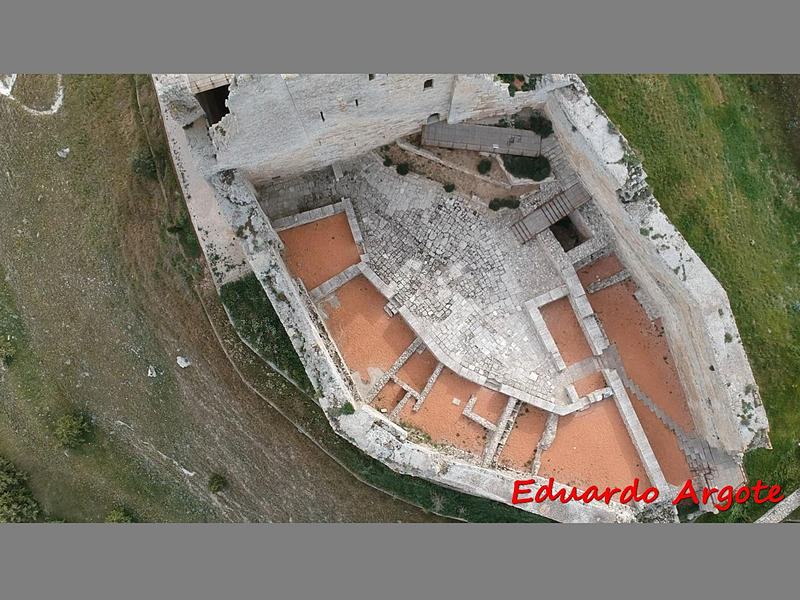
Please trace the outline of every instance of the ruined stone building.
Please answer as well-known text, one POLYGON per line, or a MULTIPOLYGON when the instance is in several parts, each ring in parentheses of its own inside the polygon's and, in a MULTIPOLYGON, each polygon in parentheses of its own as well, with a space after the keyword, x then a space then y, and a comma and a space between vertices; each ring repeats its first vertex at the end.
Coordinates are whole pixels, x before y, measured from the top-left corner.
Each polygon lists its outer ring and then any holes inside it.
MULTIPOLYGON (((484 74, 373 74, 159 75, 155 79, 173 154, 191 216, 219 287, 254 272, 287 331, 335 432, 394 470, 509 504, 515 479, 536 478, 534 489, 552 477, 559 487, 622 486, 635 477, 657 488, 665 500, 689 477, 700 485, 739 485, 746 480, 741 457, 749 448, 769 446, 766 416, 724 290, 660 209, 633 151, 575 75, 516 75, 512 83, 484 74), (538 160, 542 176, 520 175, 515 166, 538 160)), ((519 507, 559 521, 675 520, 674 507, 624 503, 531 503, 519 507)))

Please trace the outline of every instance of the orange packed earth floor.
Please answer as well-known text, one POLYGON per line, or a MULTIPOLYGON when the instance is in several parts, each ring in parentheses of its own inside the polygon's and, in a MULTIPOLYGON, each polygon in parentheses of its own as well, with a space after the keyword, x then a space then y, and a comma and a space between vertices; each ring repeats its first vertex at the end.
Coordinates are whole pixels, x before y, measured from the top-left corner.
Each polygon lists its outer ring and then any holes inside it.
POLYGON ((635 296, 636 286, 632 279, 628 279, 588 296, 591 305, 596 312, 610 342, 616 345, 628 376, 669 416, 686 431, 694 431, 694 425, 660 320, 652 323, 635 296))
POLYGON ((593 355, 578 321, 574 311, 567 297, 563 297, 540 307, 540 311, 562 357, 566 365, 571 365, 593 355))
POLYGON ((414 352, 407 362, 398 370, 396 376, 402 381, 418 392, 422 392, 425 386, 436 367, 438 362, 430 350, 426 349, 421 353, 414 352))
POLYGON ((609 398, 593 404, 587 409, 559 418, 556 436, 550 447, 542 453, 542 459, 538 475, 544 478, 552 477, 559 483, 584 489, 590 485, 598 486, 601 490, 606 487, 623 487, 631 484, 638 476, 641 490, 649 485, 649 480, 613 399, 609 398))
POLYGON ((627 390, 635 411, 650 444, 654 454, 668 482, 679 487, 692 477, 686 458, 679 446, 675 433, 664 425, 653 412, 646 407, 631 391, 627 390))
POLYGON ((390 317, 384 310, 386 299, 364 276, 358 276, 340 287, 335 294, 336 300, 326 303, 324 307, 329 317, 326 323, 350 370, 358 373, 364 383, 370 382, 369 366, 387 371, 416 338, 414 332, 400 316, 390 317))
POLYGON ((472 411, 493 423, 497 422, 508 401, 507 396, 474 383, 446 368, 443 369, 418 412, 413 412, 413 402, 409 402, 403 409, 398 417, 398 423, 413 426, 427 433, 433 443, 449 444, 480 456, 491 433, 461 413, 472 394, 478 398, 472 411), (453 397, 460 401, 459 405, 453 404, 453 397))
POLYGON ((291 273, 302 280, 305 286, 309 291, 342 272, 348 267, 360 262, 360 254, 351 232, 346 215, 342 212, 316 221, 279 232, 279 235, 285 246, 285 261, 291 273))
POLYGON ((601 372, 596 372, 573 383, 578 396, 581 397, 585 396, 589 393, 606 387, 606 382, 604 377, 601 372))
POLYGON ((389 381, 379 392, 371 404, 379 410, 385 409, 387 413, 392 411, 402 399, 405 394, 405 390, 399 385, 393 381, 389 381))
POLYGON ((613 253, 600 258, 590 265, 579 270, 577 274, 585 289, 591 284, 598 282, 611 276, 623 270, 624 266, 613 253))
POLYGON ((540 440, 546 424, 548 413, 532 406, 525 405, 521 410, 500 456, 499 464, 523 471, 530 471, 535 453, 536 447, 540 440))
MULTIPOLYGON (((326 323, 350 370, 357 373, 365 384, 370 381, 370 368, 387 371, 415 339, 415 334, 400 316, 390 317, 383 309, 386 299, 366 278, 360 275, 336 290, 335 298, 324 305, 329 318, 326 323)), ((496 422, 506 405, 508 397, 467 380, 448 369, 443 369, 419 411, 413 412, 414 402, 409 402, 398 416, 398 422, 418 428, 429 435, 433 443, 450 444, 478 455, 482 453, 488 434, 485 429, 462 414, 462 410, 472 394, 478 398, 473 411, 491 422, 496 422), (461 403, 455 406, 452 401, 455 396, 461 403)), ((402 381, 418 391, 422 390, 438 363, 428 349, 421 353, 413 353, 396 375, 402 381)), ((376 408, 392 411, 403 397, 404 392, 398 384, 390 381, 380 392, 373 403, 376 408)))

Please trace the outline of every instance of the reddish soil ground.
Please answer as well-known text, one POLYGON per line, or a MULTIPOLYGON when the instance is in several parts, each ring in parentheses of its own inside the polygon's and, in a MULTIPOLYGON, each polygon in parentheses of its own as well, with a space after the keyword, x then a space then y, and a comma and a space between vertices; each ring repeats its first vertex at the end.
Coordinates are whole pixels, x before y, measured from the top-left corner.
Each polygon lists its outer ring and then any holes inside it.
POLYGON ((418 413, 412 411, 413 403, 409 402, 400 414, 398 421, 415 427, 426 432, 430 436, 433 443, 450 444, 475 454, 480 455, 490 434, 487 430, 462 414, 462 410, 472 394, 478 398, 473 411, 495 424, 507 403, 507 396, 467 380, 448 369, 444 369, 439 376, 418 413), (454 405, 451 400, 455 397, 461 400, 460 405, 454 405))
POLYGON ((629 377, 668 415, 685 430, 694 432, 694 426, 662 326, 659 321, 651 322, 642 307, 633 295, 636 289, 635 283, 630 279, 590 295, 589 299, 601 322, 610 341, 616 345, 629 377))
POLYGON ((539 475, 543 477, 553 477, 560 483, 585 489, 588 485, 597 485, 601 490, 607 487, 623 487, 632 483, 637 476, 640 480, 640 490, 649 485, 649 480, 613 399, 609 398, 591 405, 588 409, 559 419, 556 437, 550 448, 543 453, 539 475))
POLYGON ((668 482, 681 487, 692 475, 685 457, 678 444, 675 434, 669 429, 628 389, 628 394, 658 462, 668 482))
POLYGON ((335 308, 332 303, 325 306, 328 316, 327 325, 349 368, 359 374, 365 383, 369 381, 368 367, 374 367, 387 371, 416 337, 414 333, 400 316, 389 317, 383 309, 386 300, 376 288, 363 276, 359 276, 340 287, 336 293, 339 305, 335 308))
POLYGON ((390 380, 381 390, 373 402, 372 405, 379 410, 385 408, 387 412, 391 412, 401 400, 405 394, 405 391, 397 384, 390 380))
POLYGON ((407 384, 418 392, 421 392, 434 370, 438 362, 432 353, 426 349, 423 353, 419 354, 415 352, 397 373, 397 377, 402 381, 407 384))
POLYGON ((606 387, 605 379, 600 371, 595 373, 573 383, 574 386, 579 397, 582 397, 593 391, 606 387))
POLYGON ((524 471, 530 471, 536 447, 544 430, 547 418, 546 412, 531 406, 524 406, 516 420, 514 427, 504 447, 500 457, 500 464, 524 471))
POLYGON ((358 249, 355 243, 345 213, 339 213, 310 223, 283 231, 278 234, 285 245, 285 261, 291 273, 302 280, 309 291, 361 260, 358 249))
POLYGON ((565 363, 569 365, 575 363, 592 356, 591 350, 581 329, 576 316, 567 297, 565 297, 540 307, 541 313, 565 363))
POLYGON ((613 253, 599 259, 590 265, 578 271, 577 274, 581 282, 585 288, 590 284, 604 279, 621 271, 625 267, 613 253))

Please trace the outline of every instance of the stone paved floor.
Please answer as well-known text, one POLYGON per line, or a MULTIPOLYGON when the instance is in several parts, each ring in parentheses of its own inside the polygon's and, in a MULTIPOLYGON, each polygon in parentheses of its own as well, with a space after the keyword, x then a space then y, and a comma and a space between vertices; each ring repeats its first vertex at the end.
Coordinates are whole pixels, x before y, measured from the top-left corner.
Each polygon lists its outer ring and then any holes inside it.
MULTIPOLYGON (((370 265, 384 282, 396 291, 393 303, 405 306, 427 326, 427 333, 452 357, 465 367, 495 381, 550 398, 555 396, 551 383, 554 367, 522 307, 525 301, 563 283, 558 272, 536 245, 521 246, 510 231, 510 223, 521 214, 517 211, 490 212, 483 203, 448 194, 439 185, 414 175, 400 177, 393 169, 385 168, 375 157, 368 157, 349 167, 359 174, 348 183, 341 179, 337 187, 351 199, 360 223, 370 265)), ((542 201, 532 197, 528 203, 542 201)))
POLYGON ((368 264, 386 285, 396 292, 391 301, 397 306, 403 305, 427 327, 422 337, 429 336, 459 364, 489 379, 562 404, 568 402, 550 357, 539 339, 524 308, 525 301, 564 284, 552 252, 564 253, 541 242, 522 245, 512 236, 511 223, 551 198, 562 188, 559 181, 545 182, 540 190, 522 199, 520 210, 489 211, 485 199, 469 198, 445 192, 441 185, 412 173, 404 177, 383 166, 377 156, 371 153, 341 165, 344 175, 336 180, 331 168, 259 188, 265 210, 274 218, 335 202, 344 197, 351 199, 363 235, 368 264))

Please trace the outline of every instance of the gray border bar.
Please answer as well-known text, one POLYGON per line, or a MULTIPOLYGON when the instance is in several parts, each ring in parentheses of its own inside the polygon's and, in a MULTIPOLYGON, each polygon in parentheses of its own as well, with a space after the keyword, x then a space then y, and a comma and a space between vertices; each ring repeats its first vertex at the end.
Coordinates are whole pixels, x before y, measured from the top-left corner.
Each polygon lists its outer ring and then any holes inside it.
POLYGON ((299 72, 352 71, 408 72, 438 70, 444 72, 579 72, 789 72, 798 71, 800 4, 785 0, 678 0, 646 3, 641 0, 565 0, 545 3, 508 0, 481 2, 412 0, 378 5, 370 0, 349 0, 277 2, 185 0, 142 0, 112 5, 101 0, 34 1, 6 3, 0 23, 0 69, 33 72, 299 72))
POLYGON ((80 598, 84 599, 165 598, 277 598, 381 598, 567 598, 749 598, 790 597, 778 589, 780 579, 795 576, 797 528, 789 526, 720 526, 410 525, 251 525, 147 525, 125 526, 81 525, 0 526, 0 584, 3 598, 80 598))

